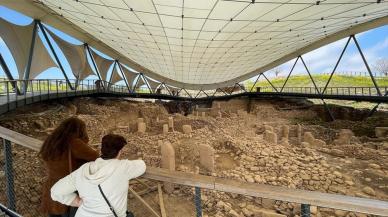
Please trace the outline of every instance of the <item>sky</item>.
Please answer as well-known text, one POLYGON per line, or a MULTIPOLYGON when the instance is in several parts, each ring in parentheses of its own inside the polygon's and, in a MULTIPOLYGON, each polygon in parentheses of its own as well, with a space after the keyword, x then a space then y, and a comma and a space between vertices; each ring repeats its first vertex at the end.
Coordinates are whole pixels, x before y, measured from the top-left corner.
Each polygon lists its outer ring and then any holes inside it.
MULTIPOLYGON (((372 70, 374 70, 374 65, 377 60, 381 58, 388 58, 388 24, 381 27, 358 34, 356 37, 372 70)), ((348 38, 345 38, 305 54, 302 56, 310 71, 315 74, 326 73, 330 73, 333 69, 336 62, 348 38)), ((366 68, 356 47, 353 41, 351 41, 336 71, 337 72, 367 72, 366 68)), ((0 6, 0 17, 12 23, 19 25, 27 25, 31 23, 32 19, 8 8, 0 6)), ((14 77, 18 77, 15 63, 4 41, 0 37, 0 52, 4 57, 9 68, 14 77)), ((64 77, 59 68, 51 68, 39 74, 38 79, 63 79, 64 77)), ((63 66, 66 73, 70 79, 74 79, 69 65, 65 57, 55 43, 52 43, 57 54, 63 66)), ((82 42, 58 30, 46 25, 52 31, 63 39, 69 42, 77 45, 82 44, 82 42)), ((291 68, 295 61, 295 59, 277 67, 280 71, 279 76, 287 76, 291 68)), ((299 60, 292 74, 294 75, 307 73, 299 60)), ((265 73, 269 77, 274 77, 273 69, 265 73)), ((46 47, 48 47, 41 32, 38 33, 46 47)), ((0 77, 5 77, 3 69, 0 66, 0 77)), ((90 76, 86 79, 97 79, 97 76, 90 76)), ((97 53, 106 58, 111 58, 97 51, 97 53)), ((108 75, 109 79, 113 67, 111 66, 108 75)), ((50 50, 48 49, 51 56, 54 58, 50 50)), ((255 80, 256 76, 250 79, 255 80)), ((117 84, 124 84, 122 81, 117 84)))

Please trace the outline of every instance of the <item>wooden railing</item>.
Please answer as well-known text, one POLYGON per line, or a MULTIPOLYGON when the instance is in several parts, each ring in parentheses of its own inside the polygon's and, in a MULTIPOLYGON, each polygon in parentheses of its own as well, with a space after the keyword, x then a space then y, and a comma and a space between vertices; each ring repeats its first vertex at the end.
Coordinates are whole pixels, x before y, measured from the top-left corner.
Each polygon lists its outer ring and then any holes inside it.
MULTIPOLYGON (((230 193, 234 193, 243 195, 270 199, 297 203, 356 212, 375 215, 388 216, 388 202, 372 199, 360 198, 356 197, 302 190, 288 188, 261 184, 248 183, 209 176, 200 175, 175 171, 171 171, 159 168, 148 167, 143 177, 154 180, 207 189, 230 193)), ((33 150, 38 151, 43 141, 41 141, 0 126, 0 137, 4 139, 5 143, 14 143, 33 150)), ((9 191, 14 189, 6 189, 9 191)))

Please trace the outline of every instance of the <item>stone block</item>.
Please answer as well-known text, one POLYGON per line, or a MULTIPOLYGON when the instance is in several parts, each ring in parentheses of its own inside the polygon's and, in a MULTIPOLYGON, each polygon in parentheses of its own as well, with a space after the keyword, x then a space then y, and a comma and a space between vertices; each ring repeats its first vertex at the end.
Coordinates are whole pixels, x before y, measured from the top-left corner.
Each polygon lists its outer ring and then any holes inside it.
POLYGON ((351 130, 347 129, 341 129, 338 134, 338 137, 332 142, 336 145, 349 145, 351 140, 354 135, 354 134, 351 130))
POLYGON ((264 217, 288 217, 285 215, 277 213, 273 210, 266 210, 262 209, 260 212, 259 216, 264 217))
POLYGON ((246 113, 248 112, 240 109, 238 111, 237 109, 237 114, 239 117, 243 117, 247 116, 248 113, 246 113))
POLYGON ((268 125, 264 125, 263 128, 264 126, 264 131, 268 131, 267 130, 271 132, 275 132, 274 131, 273 127, 268 125))
POLYGON ((301 142, 301 146, 304 147, 310 147, 311 146, 310 143, 306 142, 301 142))
POLYGON ((200 164, 206 169, 211 172, 214 172, 215 168, 215 151, 211 146, 204 144, 200 144, 199 147, 200 160, 200 164))
POLYGON ((138 132, 141 133, 145 133, 146 131, 146 124, 143 122, 138 122, 137 126, 138 124, 138 132))
POLYGON ((310 132, 306 132, 304 133, 304 137, 303 141, 306 142, 310 143, 312 146, 314 143, 314 141, 315 139, 312 133, 310 132))
POLYGON ((205 112, 201 112, 201 115, 203 118, 206 117, 206 113, 205 112))
POLYGON ((381 138, 387 137, 388 135, 388 127, 376 127, 375 129, 375 133, 376 137, 381 138))
POLYGON ((191 134, 192 130, 192 129, 191 125, 183 125, 182 128, 183 133, 186 134, 191 134))
POLYGON ((163 134, 167 134, 169 132, 169 128, 168 124, 163 124, 163 134))
POLYGON ((275 201, 271 199, 263 198, 262 197, 261 203, 262 207, 268 209, 273 209, 275 205, 275 201))
POLYGON ((267 130, 264 133, 264 139, 268 142, 273 144, 277 144, 277 134, 271 131, 267 130))
POLYGON ((138 118, 137 121, 137 123, 144 123, 144 118, 138 118))
POLYGON ((322 147, 326 146, 326 142, 322 140, 318 139, 315 139, 313 145, 313 146, 318 147, 322 147))

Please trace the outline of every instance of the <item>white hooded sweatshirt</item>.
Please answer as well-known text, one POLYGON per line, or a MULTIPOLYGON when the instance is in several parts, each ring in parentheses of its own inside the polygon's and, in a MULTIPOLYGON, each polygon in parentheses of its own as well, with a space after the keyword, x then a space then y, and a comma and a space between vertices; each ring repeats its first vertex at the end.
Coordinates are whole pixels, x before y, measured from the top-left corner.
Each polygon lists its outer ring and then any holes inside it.
POLYGON ((120 217, 125 217, 127 209, 127 198, 128 194, 129 180, 140 176, 145 172, 146 168, 144 161, 140 160, 132 160, 134 161, 116 159, 104 160, 100 157, 96 161, 87 163, 83 165, 78 169, 60 180, 51 188, 51 195, 52 199, 66 205, 70 205, 77 195, 74 191, 78 191, 79 196, 83 201, 82 205, 77 210, 76 217, 114 217, 114 216, 100 192, 97 186, 100 184, 103 191, 116 213, 120 217))

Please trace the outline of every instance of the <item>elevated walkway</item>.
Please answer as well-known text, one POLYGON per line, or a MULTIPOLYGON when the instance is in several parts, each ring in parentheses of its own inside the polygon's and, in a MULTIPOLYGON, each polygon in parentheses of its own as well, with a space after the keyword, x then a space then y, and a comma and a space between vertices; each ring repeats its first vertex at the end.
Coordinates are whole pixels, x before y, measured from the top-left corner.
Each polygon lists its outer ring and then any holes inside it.
POLYGON ((78 89, 72 90, 66 86, 66 80, 31 80, 27 81, 20 80, 16 81, 0 81, 0 114, 4 113, 29 104, 50 100, 85 96, 94 97, 119 97, 136 98, 190 101, 194 102, 218 100, 226 100, 239 97, 260 98, 299 98, 326 99, 345 100, 362 101, 378 103, 388 103, 388 87, 380 87, 380 91, 383 95, 379 95, 373 87, 339 87, 327 88, 323 95, 320 87, 318 92, 314 87, 296 87, 284 88, 281 93, 278 88, 274 87, 268 88, 261 88, 260 92, 256 92, 241 90, 234 92, 228 93, 219 89, 211 91, 205 92, 201 90, 191 94, 185 89, 178 90, 178 95, 174 95, 169 91, 165 90, 164 92, 157 93, 153 90, 147 89, 129 90, 124 86, 120 86, 104 82, 105 88, 97 88, 94 84, 93 80, 82 81, 76 85, 78 89), (20 93, 26 83, 28 83, 27 90, 24 95, 20 93))

